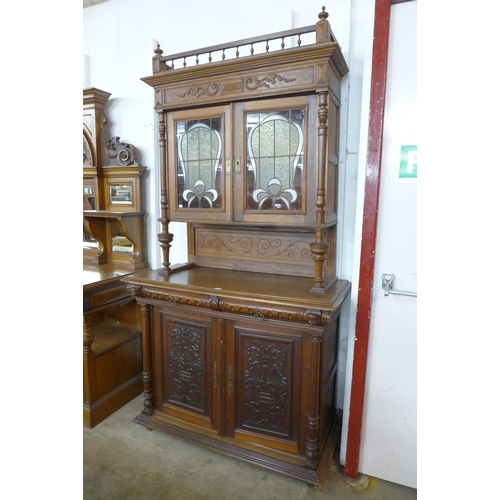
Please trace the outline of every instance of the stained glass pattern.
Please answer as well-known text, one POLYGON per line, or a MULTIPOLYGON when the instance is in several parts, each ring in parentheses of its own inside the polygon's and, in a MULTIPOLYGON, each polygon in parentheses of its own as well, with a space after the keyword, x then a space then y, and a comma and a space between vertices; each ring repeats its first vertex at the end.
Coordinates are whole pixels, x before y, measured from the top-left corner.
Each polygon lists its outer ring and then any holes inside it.
POLYGON ((266 210, 300 210, 302 206, 302 181, 304 129, 304 109, 300 110, 290 110, 273 113, 250 113, 246 115, 247 131, 247 175, 246 179, 247 209, 266 210))
POLYGON ((213 119, 182 122, 177 122, 178 172, 178 208, 220 208, 222 203, 221 196, 221 154, 222 150, 221 127, 221 118, 211 118, 213 119))

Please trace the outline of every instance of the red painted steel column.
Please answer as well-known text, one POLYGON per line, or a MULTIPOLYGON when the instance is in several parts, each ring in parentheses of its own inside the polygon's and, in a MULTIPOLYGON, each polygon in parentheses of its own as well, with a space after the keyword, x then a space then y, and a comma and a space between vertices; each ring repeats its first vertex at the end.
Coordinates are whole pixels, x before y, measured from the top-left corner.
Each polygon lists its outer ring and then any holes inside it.
POLYGON ((365 182, 365 190, 358 295, 350 404, 346 450, 345 476, 356 479, 358 474, 366 369, 372 298, 379 193, 386 84, 389 28, 391 0, 375 0, 375 10, 369 119, 365 182))

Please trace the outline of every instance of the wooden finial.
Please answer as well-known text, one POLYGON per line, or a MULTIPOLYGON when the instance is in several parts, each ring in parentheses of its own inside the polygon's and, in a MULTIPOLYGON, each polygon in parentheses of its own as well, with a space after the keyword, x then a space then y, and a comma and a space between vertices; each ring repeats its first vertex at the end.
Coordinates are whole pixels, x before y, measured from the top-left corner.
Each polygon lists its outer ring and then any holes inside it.
POLYGON ((322 7, 322 12, 318 14, 319 19, 321 20, 325 20, 327 19, 329 15, 328 12, 325 11, 325 6, 322 7))
POLYGON ((158 43, 157 42, 157 47, 154 51, 157 56, 161 56, 163 54, 163 50, 160 48, 160 44, 158 43))

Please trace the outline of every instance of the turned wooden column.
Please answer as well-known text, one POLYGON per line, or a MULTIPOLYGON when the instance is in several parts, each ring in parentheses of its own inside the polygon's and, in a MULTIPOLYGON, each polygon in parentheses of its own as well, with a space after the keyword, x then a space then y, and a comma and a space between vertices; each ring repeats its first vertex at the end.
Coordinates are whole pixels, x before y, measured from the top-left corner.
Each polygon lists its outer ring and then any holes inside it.
POLYGON ((315 266, 315 273, 314 284, 311 290, 313 292, 324 293, 325 289, 324 282, 324 267, 329 246, 325 239, 325 231, 324 227, 326 220, 326 208, 325 183, 327 158, 328 112, 328 92, 320 92, 318 96, 318 171, 316 192, 315 213, 315 222, 316 226, 315 235, 315 241, 310 246, 315 266))
POLYGON ((168 204, 167 181, 166 158, 166 114, 162 112, 159 115, 159 132, 160 166, 160 179, 161 187, 160 210, 161 217, 157 220, 161 223, 161 231, 158 235, 158 239, 162 252, 163 259, 162 266, 162 272, 168 274, 170 267, 169 254, 173 235, 168 230, 170 221, 168 217, 168 204))

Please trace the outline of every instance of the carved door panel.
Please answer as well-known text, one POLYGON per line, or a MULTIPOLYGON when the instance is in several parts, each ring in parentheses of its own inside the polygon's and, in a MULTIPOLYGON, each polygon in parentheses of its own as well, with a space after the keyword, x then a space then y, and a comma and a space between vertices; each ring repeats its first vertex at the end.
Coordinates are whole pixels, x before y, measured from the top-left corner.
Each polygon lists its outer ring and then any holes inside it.
POLYGON ((235 158, 240 159, 241 169, 235 171, 235 182, 237 197, 235 201, 235 220, 255 223, 266 222, 292 224, 313 222, 314 204, 316 157, 315 147, 317 131, 311 126, 316 123, 317 97, 313 95, 264 101, 253 101, 235 104, 235 158))
POLYGON ((231 159, 231 115, 229 106, 216 106, 199 109, 170 112, 167 116, 168 144, 167 150, 169 211, 171 220, 187 221, 207 219, 221 221, 231 220, 231 196, 232 196, 230 171, 226 169, 226 159, 231 159))
POLYGON ((170 415, 201 426, 219 431, 220 411, 220 342, 221 322, 213 318, 197 313, 195 320, 187 313, 172 312, 169 308, 160 308, 156 319, 159 323, 159 328, 155 328, 156 333, 155 344, 160 347, 155 349, 155 364, 160 375, 156 380, 157 408, 170 415))
POLYGON ((299 396, 299 389, 301 374, 300 366, 302 343, 302 336, 301 332, 294 333, 287 329, 267 326, 257 322, 228 322, 226 330, 227 342, 227 362, 226 366, 227 384, 226 392, 228 424, 226 431, 227 435, 241 440, 254 442, 277 449, 294 453, 298 451, 300 420, 301 416, 299 396))

